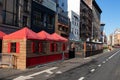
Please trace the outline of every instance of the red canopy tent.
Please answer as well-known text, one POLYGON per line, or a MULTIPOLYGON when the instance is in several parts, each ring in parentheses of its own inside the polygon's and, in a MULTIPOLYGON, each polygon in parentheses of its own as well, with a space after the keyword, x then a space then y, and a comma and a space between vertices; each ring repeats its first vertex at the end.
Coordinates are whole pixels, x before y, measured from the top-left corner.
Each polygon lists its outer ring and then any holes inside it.
POLYGON ((59 41, 67 42, 68 40, 65 38, 61 36, 56 33, 53 33, 52 36, 54 39, 54 40, 59 41))
POLYGON ((52 36, 46 32, 44 31, 42 31, 38 33, 38 36, 42 38, 44 40, 54 40, 52 36))
POLYGON ((4 32, 0 31, 0 39, 4 38, 2 37, 6 35, 4 32))
POLYGON ((22 29, 12 33, 3 37, 3 39, 35 39, 39 40, 40 39, 41 40, 43 38, 41 38, 34 32, 26 27, 22 29))

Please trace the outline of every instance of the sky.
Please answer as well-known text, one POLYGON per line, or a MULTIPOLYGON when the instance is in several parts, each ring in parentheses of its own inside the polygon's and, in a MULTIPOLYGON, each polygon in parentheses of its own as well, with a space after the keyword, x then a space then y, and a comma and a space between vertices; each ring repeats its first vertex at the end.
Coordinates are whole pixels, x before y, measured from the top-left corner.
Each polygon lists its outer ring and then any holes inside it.
POLYGON ((97 4, 98 4, 102 11, 101 18, 101 22, 105 23, 104 31, 107 36, 114 32, 117 28, 120 28, 120 0, 96 0, 97 4))

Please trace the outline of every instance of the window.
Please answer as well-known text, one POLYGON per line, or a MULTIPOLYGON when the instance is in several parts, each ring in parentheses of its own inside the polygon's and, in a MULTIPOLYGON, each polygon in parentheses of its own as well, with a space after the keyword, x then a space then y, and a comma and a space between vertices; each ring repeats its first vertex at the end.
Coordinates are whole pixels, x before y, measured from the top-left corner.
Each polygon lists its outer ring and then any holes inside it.
POLYGON ((37 42, 32 42, 32 53, 39 53, 39 43, 37 42))
POLYGON ((54 51, 58 51, 58 47, 57 43, 54 43, 54 51))
POLYGON ((32 42, 32 47, 31 45, 32 49, 32 53, 36 52, 35 51, 35 44, 36 43, 32 42))
POLYGON ((6 23, 10 25, 13 23, 13 14, 8 12, 6 12, 6 19, 5 23, 6 23))
POLYGON ((48 18, 48 24, 53 24, 53 16, 49 15, 48 18))
POLYGON ((64 42, 62 45, 62 50, 65 51, 66 50, 66 46, 64 42))
POLYGON ((11 50, 10 51, 15 53, 16 51, 16 43, 11 43, 11 50))
POLYGON ((11 42, 13 43, 8 43, 8 53, 19 53, 20 49, 20 45, 19 42, 11 42))
POLYGON ((35 53, 37 53, 38 55, 39 51, 39 43, 37 41, 35 44, 35 53))
POLYGON ((34 12, 33 17, 34 15, 33 19, 33 23, 35 26, 39 26, 43 27, 44 25, 44 14, 39 12, 34 12))
POLYGON ((50 52, 54 52, 54 43, 51 43, 50 46, 50 52))
POLYGON ((23 26, 27 26, 27 16, 23 16, 23 26))
POLYGON ((73 19, 72 24, 74 24, 74 20, 73 19))
POLYGON ((62 3, 62 7, 64 7, 64 3, 62 3))
POLYGON ((8 25, 17 26, 18 26, 18 21, 17 23, 18 16, 17 18, 18 12, 18 2, 20 1, 16 0, 3 0, 3 14, 2 12, 3 16, 3 23, 8 25))
POLYGON ((24 0, 23 9, 26 13, 28 10, 28 0, 24 0))
POLYGON ((47 19, 48 29, 53 29, 54 21, 54 17, 50 15, 48 15, 47 19))
POLYGON ((71 32, 73 35, 74 31, 74 28, 72 28, 71 32))
POLYGON ((49 24, 48 25, 48 29, 53 29, 53 25, 49 24))
POLYGON ((58 29, 59 30, 60 30, 61 32, 62 28, 59 24, 58 29))
POLYGON ((39 44, 39 52, 43 52, 43 45, 41 41, 39 44))

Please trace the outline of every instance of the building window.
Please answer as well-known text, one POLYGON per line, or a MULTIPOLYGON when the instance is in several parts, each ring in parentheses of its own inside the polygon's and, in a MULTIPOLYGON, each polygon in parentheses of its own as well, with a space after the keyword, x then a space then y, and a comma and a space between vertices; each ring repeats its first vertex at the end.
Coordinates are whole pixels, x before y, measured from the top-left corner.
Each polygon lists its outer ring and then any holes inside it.
MULTIPOLYGON (((44 23, 44 17, 45 17, 44 13, 36 12, 34 12, 33 17, 33 23, 35 26, 39 26, 44 27, 45 26, 44 23)), ((45 24, 46 24, 46 23, 45 22, 45 24)))
POLYGON ((72 21, 72 24, 74 24, 74 21, 72 21))
POLYGON ((59 24, 58 29, 60 31, 62 31, 62 28, 59 24))
POLYGON ((17 19, 18 19, 17 14, 18 16, 18 0, 4 0, 3 3, 3 14, 2 12, 3 18, 3 23, 8 25, 17 26, 18 26, 17 19))
POLYGON ((62 7, 64 7, 64 3, 62 3, 62 7))
POLYGON ((23 16, 23 26, 27 26, 27 16, 23 16))
POLYGON ((53 24, 54 22, 54 16, 49 15, 47 18, 48 25, 49 24, 53 24))
POLYGON ((10 51, 14 53, 16 52, 16 43, 11 43, 11 50, 10 51))
POLYGON ((24 0, 23 9, 26 13, 28 10, 28 0, 24 0))

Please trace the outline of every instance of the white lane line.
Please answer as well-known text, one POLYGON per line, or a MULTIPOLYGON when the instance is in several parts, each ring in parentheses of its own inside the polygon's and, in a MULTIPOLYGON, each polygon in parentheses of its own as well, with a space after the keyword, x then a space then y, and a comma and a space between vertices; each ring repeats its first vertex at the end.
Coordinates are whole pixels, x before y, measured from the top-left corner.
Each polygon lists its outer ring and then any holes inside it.
POLYGON ((47 72, 45 73, 53 74, 53 72, 51 70, 57 69, 59 67, 53 67, 39 72, 34 73, 30 75, 24 76, 20 76, 12 80, 24 80, 33 78, 33 76, 34 76, 47 72))
POLYGON ((110 59, 120 52, 120 50, 118 51, 108 58, 109 59, 110 59))
POLYGON ((62 74, 62 72, 61 71, 57 71, 56 74, 62 74))
POLYGON ((101 64, 99 64, 98 67, 101 67, 101 64))
POLYGON ((47 69, 46 73, 51 74, 53 74, 53 72, 48 70, 47 69))
POLYGON ((77 80, 84 80, 85 78, 86 77, 82 77, 77 80))
POLYGON ((92 69, 91 72, 94 72, 95 70, 96 69, 92 69))
POLYGON ((104 63, 106 63, 106 61, 101 62, 104 63))
POLYGON ((106 59, 107 62, 109 59, 106 59))

